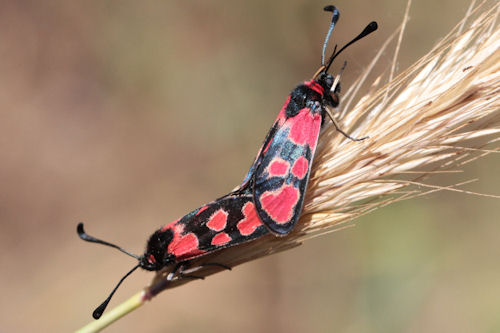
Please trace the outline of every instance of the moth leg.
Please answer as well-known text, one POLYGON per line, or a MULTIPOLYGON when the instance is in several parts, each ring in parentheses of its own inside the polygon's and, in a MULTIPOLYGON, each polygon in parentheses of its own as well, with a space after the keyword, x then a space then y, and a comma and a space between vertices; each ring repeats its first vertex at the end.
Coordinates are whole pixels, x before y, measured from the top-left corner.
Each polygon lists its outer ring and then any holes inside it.
POLYGON ((176 274, 179 278, 183 278, 198 279, 202 280, 205 278, 189 274, 184 274, 183 271, 188 268, 189 268, 189 263, 187 262, 178 262, 172 271, 167 277, 167 280, 172 281, 174 277, 176 274))
POLYGON ((326 108, 325 109, 325 110, 327 114, 328 115, 337 131, 347 138, 353 141, 362 141, 368 138, 370 137, 368 136, 367 136, 360 138, 356 138, 352 137, 343 131, 339 126, 335 120, 333 116, 330 111, 326 108))
MULTIPOLYGON (((167 278, 167 279, 172 280, 176 273, 179 278, 188 278, 193 279, 204 280, 205 277, 202 277, 190 274, 184 274, 183 271, 188 268, 189 264, 181 262, 177 264, 177 265, 167 278)), ((212 266, 219 267, 228 270, 232 270, 232 268, 226 265, 221 264, 217 263, 204 263, 199 266, 199 267, 203 267, 212 266)))
POLYGON ((204 280, 206 278, 202 277, 196 276, 188 274, 183 274, 185 273, 180 272, 178 276, 181 278, 187 278, 200 280, 204 280))
POLYGON ((224 269, 232 271, 232 267, 222 264, 216 263, 202 263, 204 264, 199 265, 203 267, 208 266, 212 266, 219 267, 224 269))

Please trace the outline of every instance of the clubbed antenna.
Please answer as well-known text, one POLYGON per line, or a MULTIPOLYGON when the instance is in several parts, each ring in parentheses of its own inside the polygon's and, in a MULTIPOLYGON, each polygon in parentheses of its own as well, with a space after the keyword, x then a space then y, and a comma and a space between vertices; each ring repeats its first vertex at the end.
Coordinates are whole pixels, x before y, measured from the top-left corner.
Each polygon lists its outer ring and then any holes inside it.
POLYGON ((140 264, 137 264, 136 266, 132 268, 129 272, 122 277, 110 294, 103 303, 96 308, 93 312, 92 315, 94 319, 99 319, 105 310, 112 297, 118 288, 124 280, 138 268, 140 267, 140 264))
MULTIPOLYGON (((377 30, 378 26, 377 22, 373 21, 367 25, 361 33, 348 43, 345 45, 337 52, 334 51, 327 64, 324 71, 326 73, 329 69, 335 58, 344 50, 349 46, 360 39, 364 37, 377 30)), ((323 63, 322 61, 322 65, 324 65, 323 63)))
POLYGON ((322 53, 321 65, 324 66, 325 64, 325 54, 328 42, 331 36, 331 34, 334 28, 336 23, 338 20, 340 16, 340 14, 336 7, 332 5, 331 5, 324 7, 324 11, 328 11, 333 13, 332 16, 331 23, 324 41, 322 53))
POLYGON ((120 247, 116 245, 96 238, 87 234, 84 230, 84 228, 83 223, 80 222, 77 226, 77 232, 79 237, 83 240, 89 242, 96 243, 112 247, 126 254, 139 260, 141 258, 140 257, 127 251, 120 247))
MULTIPOLYGON (((87 234, 84 230, 83 222, 77 225, 77 232, 79 237, 83 240, 89 242, 96 243, 112 247, 126 254, 139 260, 141 259, 140 257, 127 251, 120 247, 116 245, 96 238, 87 234)), ((94 310, 92 315, 94 319, 99 319, 103 313, 111 299, 114 294, 123 281, 134 271, 142 265, 139 263, 134 267, 126 274, 122 277, 105 301, 94 310)))

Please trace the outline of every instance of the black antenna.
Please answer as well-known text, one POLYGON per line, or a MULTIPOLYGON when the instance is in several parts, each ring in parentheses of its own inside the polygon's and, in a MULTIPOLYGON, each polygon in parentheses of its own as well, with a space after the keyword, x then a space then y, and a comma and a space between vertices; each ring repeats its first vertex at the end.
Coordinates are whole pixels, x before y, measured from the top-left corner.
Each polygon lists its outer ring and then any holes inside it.
POLYGON ((344 50, 349 46, 360 39, 368 35, 376 30, 377 30, 378 26, 377 22, 373 21, 367 25, 361 33, 348 43, 341 48, 338 52, 334 52, 330 58, 325 68, 324 73, 327 73, 334 59, 344 50))
POLYGON ((105 310, 112 297, 118 288, 125 279, 138 268, 140 267, 140 264, 137 264, 136 266, 132 268, 129 272, 122 277, 118 283, 104 302, 100 305, 93 311, 92 315, 94 319, 99 319, 105 310))
POLYGON ((140 260, 140 257, 127 251, 120 247, 116 245, 96 238, 87 234, 84 230, 84 228, 83 223, 80 222, 77 227, 77 232, 79 237, 83 240, 89 242, 96 243, 112 247, 126 254, 139 260, 140 260))
POLYGON ((331 5, 324 7, 324 11, 328 11, 333 13, 332 16, 331 23, 324 41, 322 53, 321 65, 324 66, 325 64, 325 54, 328 42, 331 36, 331 34, 334 28, 336 23, 338 20, 340 16, 340 14, 336 7, 332 5, 331 5))
MULTIPOLYGON (((96 243, 112 247, 126 254, 139 260, 139 262, 142 258, 138 256, 127 251, 116 245, 96 238, 87 234, 84 230, 83 222, 77 225, 77 232, 79 237, 83 240, 89 242, 96 243)), ((123 281, 133 272, 138 268, 141 267, 141 262, 131 269, 128 273, 123 276, 115 287, 105 301, 94 310, 92 315, 94 319, 99 319, 103 313, 111 299, 114 294, 123 281)))

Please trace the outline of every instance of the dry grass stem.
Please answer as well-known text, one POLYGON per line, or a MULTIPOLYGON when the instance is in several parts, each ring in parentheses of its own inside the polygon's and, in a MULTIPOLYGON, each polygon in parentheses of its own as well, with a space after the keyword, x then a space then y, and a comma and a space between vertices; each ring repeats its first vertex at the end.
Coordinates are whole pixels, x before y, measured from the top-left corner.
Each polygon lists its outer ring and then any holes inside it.
MULTIPOLYGON (((227 249, 199 259, 192 266, 197 275, 205 276, 221 270, 215 267, 196 267, 199 262, 216 262, 232 266, 297 246, 305 239, 347 227, 353 219, 388 204, 440 191, 450 191, 499 198, 492 194, 482 194, 462 189, 470 180, 459 184, 437 185, 428 178, 440 173, 461 172, 457 168, 478 158, 500 151, 500 147, 483 148, 499 140, 500 126, 500 30, 496 22, 500 8, 498 3, 489 6, 483 3, 477 7, 470 8, 465 19, 427 54, 405 71, 382 86, 388 79, 381 76, 375 78, 366 95, 362 96, 354 107, 349 106, 366 82, 372 69, 394 37, 402 35, 404 23, 382 47, 366 71, 343 97, 345 102, 336 113, 343 129, 357 137, 369 135, 369 139, 355 143, 340 135, 331 125, 323 130, 314 163, 302 217, 292 234, 282 238, 270 235, 258 241, 227 249)), ((174 281, 164 287, 169 288, 188 281, 174 281)), ((164 278, 165 272, 156 276, 153 285, 164 278)))
MULTIPOLYGON (((499 141, 500 125, 500 31, 497 21, 500 3, 483 4, 468 10, 467 17, 427 54, 404 72, 391 79, 394 69, 388 69, 389 75, 373 78, 371 86, 365 87, 376 62, 395 36, 402 36, 404 23, 382 47, 365 72, 342 98, 341 108, 334 111, 343 130, 356 137, 369 135, 369 139, 359 142, 353 142, 340 135, 331 124, 323 130, 314 163, 303 212, 300 222, 291 234, 282 238, 269 235, 258 240, 220 251, 193 261, 192 269, 199 276, 207 276, 222 270, 218 267, 198 265, 205 262, 221 263, 232 267, 248 261, 297 246, 304 240, 349 226, 353 219, 391 203, 440 191, 457 191, 476 195, 480 194, 461 189, 468 181, 459 184, 437 185, 427 178, 446 172, 458 172, 457 167, 491 153, 499 152, 500 147, 491 147, 491 143, 499 141), (361 90, 369 91, 354 106, 350 106, 361 90)), ((145 299, 149 299, 164 289, 175 287, 190 281, 178 279, 168 283, 164 280, 168 272, 164 271, 157 274, 145 299)))
MULTIPOLYGON (((223 250, 195 261, 192 269, 197 275, 206 276, 221 270, 216 267, 197 267, 200 262, 215 262, 233 266, 264 256, 298 246, 303 240, 344 227, 355 218, 391 203, 441 191, 455 191, 475 195, 484 195, 459 188, 469 182, 443 186, 424 179, 440 173, 459 172, 456 168, 483 156, 500 151, 500 147, 482 148, 499 140, 500 126, 500 29, 496 23, 500 4, 488 6, 484 3, 473 9, 469 8, 467 17, 427 54, 405 71, 382 86, 381 83, 389 79, 380 76, 375 78, 366 95, 362 96, 354 107, 349 106, 369 77, 374 66, 395 36, 402 36, 403 26, 384 44, 366 71, 343 97, 345 104, 335 111, 342 128, 356 137, 370 135, 369 139, 359 142, 353 142, 338 134, 331 125, 323 130, 314 163, 303 213, 299 224, 291 234, 283 238, 270 235, 258 241, 223 250)), ((161 285, 160 289, 173 287, 190 281, 179 280, 161 285)), ((153 285, 164 279, 166 272, 156 275, 153 285)))
MULTIPOLYGON (((343 97, 345 104, 335 111, 342 128, 356 137, 370 135, 369 139, 359 142, 353 142, 340 135, 330 124, 323 130, 314 163, 303 213, 299 224, 291 234, 283 238, 270 235, 258 241, 220 251, 195 261, 192 269, 197 275, 206 276, 221 270, 216 267, 197 267, 200 262, 216 262, 232 266, 297 246, 305 239, 346 227, 348 222, 387 204, 444 190, 476 195, 482 194, 461 189, 468 181, 460 184, 438 185, 424 179, 440 173, 460 172, 457 167, 491 153, 499 152, 500 148, 483 148, 499 139, 500 127, 500 30, 496 22, 500 4, 487 5, 483 3, 477 7, 470 8, 466 18, 427 54, 405 71, 382 86, 383 75, 375 78, 366 95, 362 96, 354 107, 348 106, 366 82, 374 66, 395 36, 402 36, 404 23, 382 47, 366 71, 343 97)), ((160 287, 170 288, 188 282, 179 280, 160 287)), ((153 285, 164 279, 166 272, 156 275, 153 285)))

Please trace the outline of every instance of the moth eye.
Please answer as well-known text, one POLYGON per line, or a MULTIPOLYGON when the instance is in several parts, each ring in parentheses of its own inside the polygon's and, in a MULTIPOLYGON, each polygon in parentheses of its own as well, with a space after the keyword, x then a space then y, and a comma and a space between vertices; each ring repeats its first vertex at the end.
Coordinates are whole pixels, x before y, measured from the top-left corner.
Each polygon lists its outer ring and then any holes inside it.
POLYGON ((327 77, 326 82, 328 86, 332 86, 334 82, 334 79, 331 75, 327 77))

